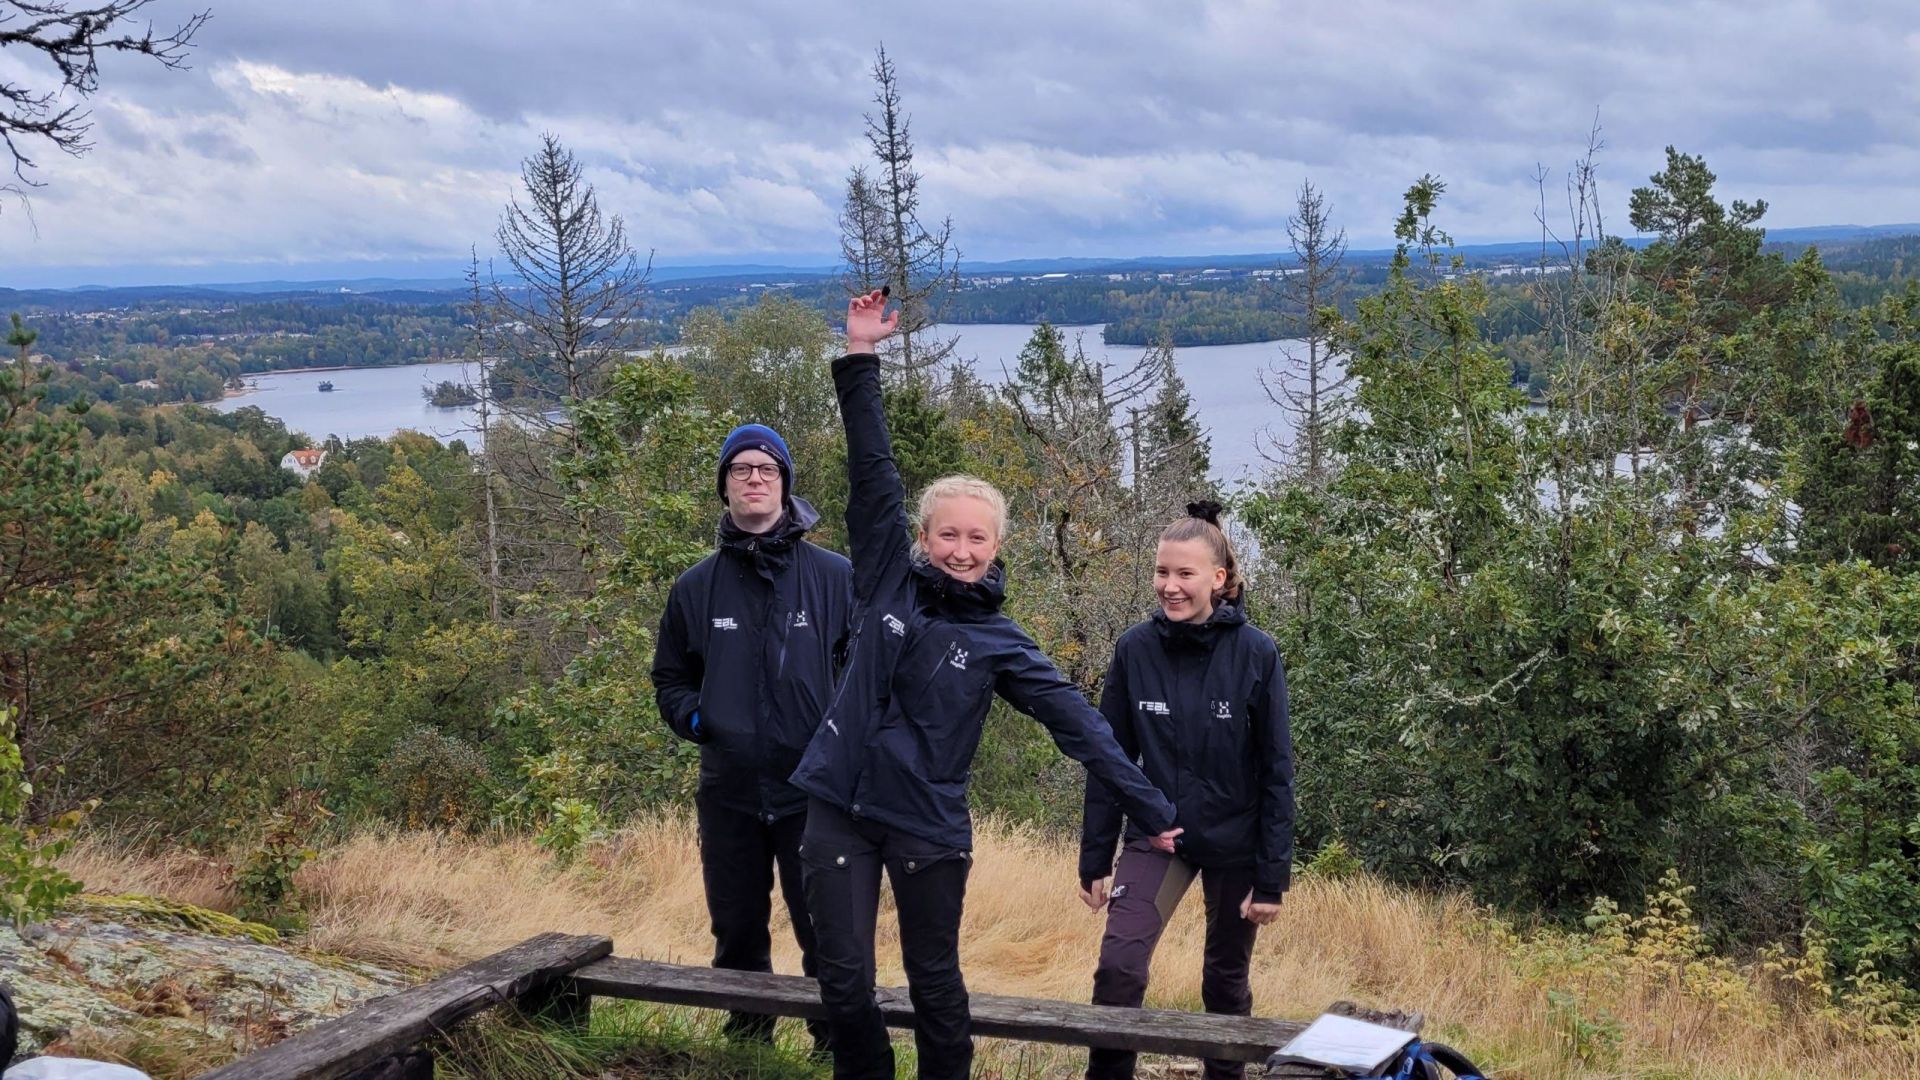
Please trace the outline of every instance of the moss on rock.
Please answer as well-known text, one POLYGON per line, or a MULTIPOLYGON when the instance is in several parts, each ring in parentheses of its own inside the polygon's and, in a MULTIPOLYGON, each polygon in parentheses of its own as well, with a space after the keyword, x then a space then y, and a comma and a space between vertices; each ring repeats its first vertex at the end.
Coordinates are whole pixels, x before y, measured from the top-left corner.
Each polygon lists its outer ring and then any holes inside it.
POLYGON ((200 933, 228 937, 244 937, 262 944, 274 944, 280 941, 280 932, 263 924, 243 920, 228 914, 177 901, 137 894, 98 895, 82 894, 70 906, 77 910, 98 913, 106 917, 126 921, 141 921, 170 926, 180 926, 200 933))

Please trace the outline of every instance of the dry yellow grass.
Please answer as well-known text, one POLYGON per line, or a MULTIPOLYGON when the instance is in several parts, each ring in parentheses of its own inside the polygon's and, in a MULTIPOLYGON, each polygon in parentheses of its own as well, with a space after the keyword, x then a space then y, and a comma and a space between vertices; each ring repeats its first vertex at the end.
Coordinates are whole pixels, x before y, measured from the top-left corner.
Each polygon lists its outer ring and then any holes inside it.
MULTIPOLYGON (((1772 1003, 1767 987, 1752 988, 1762 1014, 1710 1001, 1670 980, 1577 969, 1529 973, 1482 913, 1459 896, 1422 894, 1363 878, 1339 882, 1298 881, 1277 923, 1261 934, 1254 967, 1256 1007, 1262 1014, 1307 1018, 1339 998, 1426 1012, 1429 1032, 1498 1065, 1497 1076, 1567 1080, 1610 1077, 1909 1077, 1920 1075, 1916 1042, 1859 1042, 1828 1018, 1772 1003), (1574 993, 1590 1017, 1604 1007, 1619 1019, 1618 1047, 1584 1063, 1569 1051, 1567 1009, 1549 1004, 1548 989, 1574 993)), ((464 961, 546 930, 610 934, 620 955, 703 964, 711 951, 691 821, 668 817, 632 826, 565 871, 525 838, 473 839, 418 832, 361 834, 328 851, 298 875, 317 948, 372 961, 436 968, 464 961)), ((981 826, 962 941, 969 986, 979 991, 1074 1000, 1087 998, 1102 922, 1075 897, 1073 849, 1029 831, 988 822, 981 826)), ((97 841, 72 851, 64 863, 94 890, 145 892, 218 908, 230 906, 215 866, 185 856, 150 857, 97 841)), ((1200 902, 1195 890, 1166 936, 1157 957, 1149 1004, 1198 1009, 1200 902)), ((1084 1059, 1069 1050, 986 1044, 982 1065, 1019 1063, 1044 1075, 1074 1075, 1084 1059)), ((890 913, 882 912, 881 980, 902 981, 890 913)), ((797 953, 782 926, 775 935, 777 970, 798 971, 797 953)))

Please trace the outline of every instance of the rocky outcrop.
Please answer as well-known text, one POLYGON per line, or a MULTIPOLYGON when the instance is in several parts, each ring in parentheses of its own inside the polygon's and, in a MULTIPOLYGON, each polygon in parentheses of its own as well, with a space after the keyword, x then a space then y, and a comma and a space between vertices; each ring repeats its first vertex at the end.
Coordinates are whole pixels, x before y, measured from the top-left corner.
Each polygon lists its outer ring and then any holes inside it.
POLYGON ((0 923, 0 978, 12 985, 22 1024, 21 1054, 127 1040, 203 1046, 210 1057, 230 1058, 410 983, 403 974, 307 952, 283 943, 273 929, 207 910, 146 897, 82 897, 68 913, 19 931, 0 923))

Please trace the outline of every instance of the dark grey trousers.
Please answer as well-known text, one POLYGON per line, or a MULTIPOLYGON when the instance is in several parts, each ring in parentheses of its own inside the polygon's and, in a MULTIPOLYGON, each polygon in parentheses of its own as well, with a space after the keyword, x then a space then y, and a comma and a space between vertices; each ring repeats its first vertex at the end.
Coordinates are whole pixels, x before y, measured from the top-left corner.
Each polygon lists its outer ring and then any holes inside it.
MULTIPOLYGON (((1133 841, 1123 850, 1114 875, 1106 928, 1094 981, 1093 1004, 1137 1008, 1143 1004, 1153 955, 1166 926, 1196 875, 1201 879, 1206 911, 1206 928, 1202 975, 1202 1000, 1207 1013, 1251 1015, 1250 961, 1258 927, 1240 915, 1240 906, 1253 887, 1253 868, 1195 868, 1177 856, 1152 850, 1146 841, 1133 841)), ((1133 1077, 1137 1055, 1130 1051, 1092 1050, 1086 1075, 1093 1080, 1126 1080, 1133 1077)), ((1210 1059, 1205 1062, 1206 1080, 1237 1080, 1244 1075, 1244 1063, 1210 1059)))

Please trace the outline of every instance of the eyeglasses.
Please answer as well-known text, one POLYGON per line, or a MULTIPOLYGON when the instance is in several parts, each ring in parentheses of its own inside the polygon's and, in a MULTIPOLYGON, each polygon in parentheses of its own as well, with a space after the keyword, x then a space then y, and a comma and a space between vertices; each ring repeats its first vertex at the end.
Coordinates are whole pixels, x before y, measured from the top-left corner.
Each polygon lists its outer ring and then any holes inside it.
POLYGON ((780 477, 780 466, 776 463, 755 464, 751 463, 737 462, 729 465, 728 474, 733 480, 745 482, 757 475, 769 483, 780 477))

